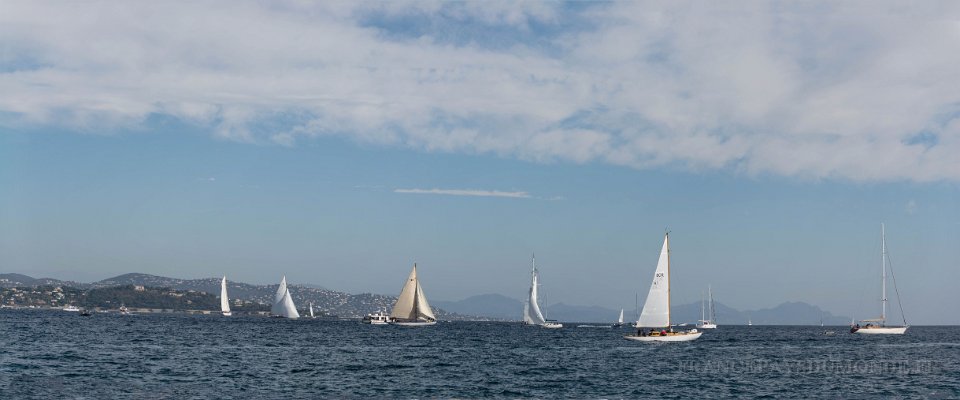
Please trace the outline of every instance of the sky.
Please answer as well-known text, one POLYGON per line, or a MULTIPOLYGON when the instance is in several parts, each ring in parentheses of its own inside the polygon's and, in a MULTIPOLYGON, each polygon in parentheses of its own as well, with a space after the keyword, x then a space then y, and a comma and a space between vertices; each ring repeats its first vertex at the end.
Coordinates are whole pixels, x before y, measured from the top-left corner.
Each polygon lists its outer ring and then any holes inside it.
POLYGON ((397 294, 414 261, 428 297, 451 301, 489 292, 523 299, 529 283, 530 256, 536 253, 545 301, 630 309, 648 290, 665 230, 671 231, 673 302, 697 302, 709 283, 718 302, 740 309, 768 308, 785 301, 805 301, 841 315, 868 319, 879 312, 880 224, 886 223, 888 247, 908 323, 958 324, 960 261, 960 2, 499 2, 49 2, 0 2, 0 271, 91 282, 131 271, 191 279, 216 276, 252 283, 309 283, 347 292, 397 294))

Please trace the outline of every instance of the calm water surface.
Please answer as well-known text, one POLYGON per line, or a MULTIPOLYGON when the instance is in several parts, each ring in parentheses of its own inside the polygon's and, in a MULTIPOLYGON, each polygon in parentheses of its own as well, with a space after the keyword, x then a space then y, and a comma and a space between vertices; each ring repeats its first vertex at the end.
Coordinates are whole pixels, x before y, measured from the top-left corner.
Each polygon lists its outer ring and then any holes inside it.
POLYGON ((417 398, 455 397, 622 398, 674 397, 679 398, 768 397, 773 398, 904 397, 960 398, 960 327, 912 327, 905 336, 867 336, 846 334, 846 327, 814 327, 722 326, 692 343, 646 344, 621 339, 629 330, 567 327, 555 331, 504 323, 452 322, 425 328, 362 325, 358 322, 304 320, 294 321, 247 317, 160 315, 127 316, 98 314, 88 318, 65 312, 0 310, 0 398, 279 398, 332 397, 417 398), (836 330, 835 336, 823 335, 824 330, 836 330))

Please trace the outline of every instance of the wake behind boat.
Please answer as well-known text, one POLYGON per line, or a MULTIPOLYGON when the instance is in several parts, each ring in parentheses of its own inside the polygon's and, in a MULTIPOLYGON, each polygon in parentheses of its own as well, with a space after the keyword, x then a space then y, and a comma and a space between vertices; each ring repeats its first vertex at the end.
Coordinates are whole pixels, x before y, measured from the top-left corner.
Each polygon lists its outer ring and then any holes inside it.
POLYGON ((391 319, 389 323, 401 326, 428 326, 436 324, 436 318, 431 309, 417 277, 417 265, 415 264, 397 300, 391 313, 391 319))
POLYGON ((703 334, 695 329, 687 331, 673 331, 670 320, 670 284, 669 273, 670 269, 669 246, 669 233, 665 233, 665 238, 653 279, 642 311, 639 319, 635 325, 638 329, 636 335, 626 335, 625 339, 646 342, 674 342, 691 341, 699 338, 703 334), (644 328, 650 328, 649 332, 644 328))
MULTIPOLYGON (((886 250, 885 241, 885 227, 881 223, 881 285, 882 289, 881 294, 881 314, 879 318, 862 320, 860 321, 865 325, 855 324, 851 326, 850 332, 860 334, 904 334, 909 327, 906 322, 899 296, 899 292, 897 290, 897 299, 900 306, 903 322, 903 326, 886 326, 886 305, 887 301, 886 292, 886 275, 888 255, 886 250)), ((896 288, 895 276, 893 276, 892 263, 890 264, 891 274, 894 279, 894 284, 896 288)))

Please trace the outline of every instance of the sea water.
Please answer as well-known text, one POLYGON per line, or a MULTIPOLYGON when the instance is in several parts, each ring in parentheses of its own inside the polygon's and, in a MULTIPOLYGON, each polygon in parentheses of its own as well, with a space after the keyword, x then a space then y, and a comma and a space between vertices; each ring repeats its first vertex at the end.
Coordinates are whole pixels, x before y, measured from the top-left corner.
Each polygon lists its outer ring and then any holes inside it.
POLYGON ((570 324, 562 329, 544 329, 513 323, 473 322, 442 322, 430 327, 370 326, 356 321, 290 320, 249 317, 96 314, 85 318, 76 313, 0 309, 0 398, 133 398, 140 399, 225 398, 485 398, 489 397, 580 398, 701 398, 760 397, 783 398, 960 397, 960 327, 911 327, 906 335, 852 335, 843 327, 785 326, 724 326, 708 331, 697 341, 684 343, 641 343, 622 339, 631 329, 589 329, 570 324))

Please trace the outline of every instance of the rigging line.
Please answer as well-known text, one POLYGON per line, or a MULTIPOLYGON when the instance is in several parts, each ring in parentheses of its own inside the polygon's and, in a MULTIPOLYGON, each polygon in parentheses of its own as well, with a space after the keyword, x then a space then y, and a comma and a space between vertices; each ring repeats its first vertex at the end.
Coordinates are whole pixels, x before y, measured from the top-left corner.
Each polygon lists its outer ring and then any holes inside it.
POLYGON ((892 265, 892 261, 887 253, 887 259, 894 285, 897 296, 898 301, 898 305, 900 309, 902 318, 905 326, 907 325, 905 318, 905 314, 904 314, 902 305, 897 286, 893 268, 892 265))

